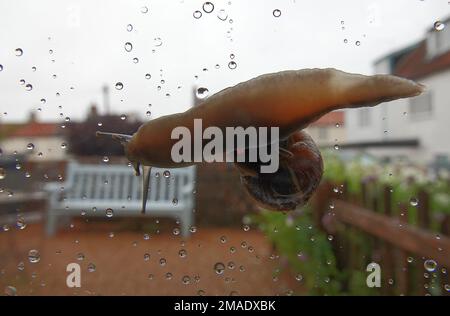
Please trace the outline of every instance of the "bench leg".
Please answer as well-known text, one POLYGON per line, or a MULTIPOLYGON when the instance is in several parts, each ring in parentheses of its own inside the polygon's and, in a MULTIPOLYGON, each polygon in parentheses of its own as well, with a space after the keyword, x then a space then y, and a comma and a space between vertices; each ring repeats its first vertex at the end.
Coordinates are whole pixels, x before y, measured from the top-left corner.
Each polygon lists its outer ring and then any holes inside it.
POLYGON ((46 233, 48 237, 53 236, 56 232, 58 219, 56 214, 54 210, 49 209, 47 212, 46 221, 46 233))
POLYGON ((190 230, 193 223, 193 217, 192 210, 189 209, 181 213, 180 219, 181 221, 181 229, 182 237, 187 238, 190 236, 190 230))

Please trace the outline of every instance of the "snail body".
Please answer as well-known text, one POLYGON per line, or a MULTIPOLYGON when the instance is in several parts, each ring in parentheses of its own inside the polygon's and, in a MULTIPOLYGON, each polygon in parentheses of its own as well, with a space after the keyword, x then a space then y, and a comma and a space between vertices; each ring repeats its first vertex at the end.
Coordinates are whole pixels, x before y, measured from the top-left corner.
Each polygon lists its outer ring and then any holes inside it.
MULTIPOLYGON (((109 133, 97 133, 111 135, 124 145, 127 158, 134 163, 138 175, 139 165, 172 168, 188 166, 196 162, 174 162, 171 157, 171 150, 177 141, 170 136, 176 127, 183 126, 194 134, 194 119, 202 119, 203 128, 216 127, 223 131, 229 126, 250 127, 279 127, 280 166, 278 171, 272 174, 260 174, 256 168, 259 162, 235 163, 242 175, 241 178, 245 188, 264 207, 277 210, 291 210, 305 203, 319 184, 323 168, 319 150, 310 137, 301 130, 326 113, 338 109, 371 106, 387 101, 419 95, 425 87, 412 81, 389 75, 366 76, 357 74, 352 74, 333 69, 304 69, 306 70, 286 71, 263 75, 223 90, 209 97, 199 105, 184 112, 165 116, 146 122, 132 136, 109 133)), ((145 183, 147 177, 144 173, 144 193, 149 190, 145 183)))

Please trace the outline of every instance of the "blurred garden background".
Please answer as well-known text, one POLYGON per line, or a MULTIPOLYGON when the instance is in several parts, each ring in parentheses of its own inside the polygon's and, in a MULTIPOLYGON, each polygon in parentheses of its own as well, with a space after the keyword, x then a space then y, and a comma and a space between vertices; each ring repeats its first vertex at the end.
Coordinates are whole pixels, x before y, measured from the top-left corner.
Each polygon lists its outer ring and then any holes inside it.
POLYGON ((0 95, 0 293, 6 295, 450 295, 450 142, 449 107, 450 59, 450 7, 447 1, 397 1, 348 1, 338 4, 323 1, 301 4, 296 1, 268 1, 257 7, 250 1, 232 2, 179 1, 132 4, 93 1, 92 8, 77 2, 65 6, 52 1, 0 6, 5 18, 23 21, 12 34, 6 28, 0 32, 0 95), (260 209, 242 188, 238 172, 231 163, 203 164, 183 175, 169 169, 153 173, 150 205, 157 205, 144 216, 138 216, 139 180, 124 156, 122 147, 111 139, 95 137, 96 130, 132 134, 143 122, 198 105, 206 95, 264 72, 310 67, 333 67, 361 73, 388 73, 415 80, 427 86, 426 93, 416 98, 388 102, 377 107, 331 112, 305 128, 323 152, 325 170, 321 185, 307 205, 292 212, 276 212, 260 209), (81 288, 70 288, 66 285, 67 265, 74 262, 81 266, 81 288), (368 265, 377 262, 381 268, 381 288, 367 287, 368 265), (35 20, 44 8, 53 8, 54 24, 35 20), (410 10, 410 19, 398 19, 406 5, 410 10))

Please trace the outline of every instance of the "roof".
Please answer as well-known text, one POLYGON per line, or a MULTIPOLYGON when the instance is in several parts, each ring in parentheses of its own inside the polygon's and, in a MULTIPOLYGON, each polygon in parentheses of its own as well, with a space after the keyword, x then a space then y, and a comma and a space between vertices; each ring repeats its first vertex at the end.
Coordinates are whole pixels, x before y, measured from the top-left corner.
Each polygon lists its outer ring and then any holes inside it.
POLYGON ((59 125, 55 123, 44 123, 33 122, 26 124, 19 128, 10 135, 12 137, 44 137, 55 136, 60 134, 59 129, 59 125))
POLYGON ((334 125, 338 124, 343 127, 345 121, 344 116, 344 112, 342 111, 335 111, 326 114, 310 125, 311 126, 336 126, 334 125))
POLYGON ((410 53, 405 56, 398 62, 396 66, 393 70, 393 74, 411 79, 417 79, 431 74, 437 72, 445 70, 450 68, 450 51, 440 55, 430 60, 426 56, 427 51, 425 39, 417 48, 410 53))

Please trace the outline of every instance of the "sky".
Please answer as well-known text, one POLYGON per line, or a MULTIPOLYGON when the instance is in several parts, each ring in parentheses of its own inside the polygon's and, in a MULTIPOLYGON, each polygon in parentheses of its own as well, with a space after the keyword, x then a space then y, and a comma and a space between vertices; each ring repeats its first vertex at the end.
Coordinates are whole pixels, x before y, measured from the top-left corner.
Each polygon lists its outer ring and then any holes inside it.
MULTIPOLYGON (((291 69, 334 67, 345 71, 367 74, 373 74, 373 62, 380 57, 421 40, 434 22, 450 17, 450 5, 448 0, 339 0, 275 0, 271 1, 251 0, 211 1, 215 8, 208 14, 203 7, 205 1, 191 0, 150 0, 127 1, 96 0, 74 1, 42 0, 0 1, 0 122, 25 121, 32 110, 36 110, 41 121, 82 120, 91 102, 98 104, 101 113, 105 112, 101 89, 106 84, 110 89, 110 108, 112 113, 121 114, 133 113, 145 120, 186 110, 191 106, 194 87, 208 88, 210 95, 223 89, 261 74, 291 69), (125 48, 127 41, 133 45, 129 53, 125 48), (121 90, 114 88, 119 81, 124 85, 121 90), (233 70, 228 66, 232 60, 237 65, 233 70), (194 18, 195 10, 202 13, 200 18, 194 18), (21 56, 17 56, 18 47, 24 52, 21 56), (28 83, 33 87, 29 92, 28 83), (279 9, 280 15, 273 13, 279 9)), ((207 12, 212 7, 204 6, 207 12)))

